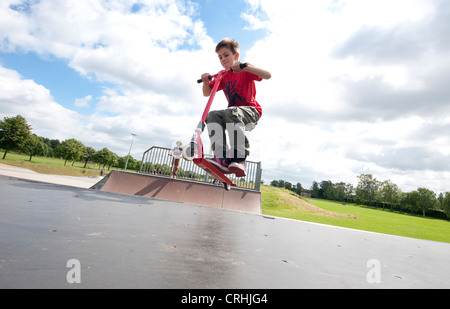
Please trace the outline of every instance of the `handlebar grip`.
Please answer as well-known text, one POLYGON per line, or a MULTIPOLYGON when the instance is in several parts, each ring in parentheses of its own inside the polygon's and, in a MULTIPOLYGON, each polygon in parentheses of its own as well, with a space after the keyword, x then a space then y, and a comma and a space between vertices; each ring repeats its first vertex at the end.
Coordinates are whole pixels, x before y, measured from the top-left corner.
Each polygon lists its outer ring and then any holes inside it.
MULTIPOLYGON (((199 84, 203 82, 202 79, 198 79, 197 82, 198 84, 199 82, 199 84)), ((212 77, 210 76, 207 78, 210 80, 212 80, 212 77)))
MULTIPOLYGON (((243 69, 247 67, 248 65, 248 63, 242 63, 239 65, 241 69, 243 69)), ((233 72, 233 71, 231 68, 230 70, 233 72)))

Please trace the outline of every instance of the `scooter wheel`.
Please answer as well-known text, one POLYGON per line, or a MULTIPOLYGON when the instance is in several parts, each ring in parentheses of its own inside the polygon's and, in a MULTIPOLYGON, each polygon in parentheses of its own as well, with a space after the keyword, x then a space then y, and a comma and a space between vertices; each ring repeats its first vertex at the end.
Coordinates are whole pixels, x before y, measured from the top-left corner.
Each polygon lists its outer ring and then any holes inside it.
POLYGON ((227 184, 229 183, 224 183, 224 187, 226 191, 230 191, 231 189, 231 185, 227 184))
POLYGON ((192 156, 191 155, 191 147, 190 143, 186 145, 185 145, 182 150, 182 154, 183 158, 187 161, 191 161, 195 158, 192 156))

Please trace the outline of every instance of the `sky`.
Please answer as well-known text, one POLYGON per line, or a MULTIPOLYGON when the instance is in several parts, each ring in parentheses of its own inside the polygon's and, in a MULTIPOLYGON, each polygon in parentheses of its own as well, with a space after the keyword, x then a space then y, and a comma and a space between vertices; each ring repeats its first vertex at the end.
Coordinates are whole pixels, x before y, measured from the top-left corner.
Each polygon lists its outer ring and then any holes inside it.
MULTIPOLYGON (((106 147, 120 156, 128 155, 133 133, 137 135, 130 155, 140 160, 144 151, 152 146, 174 147, 177 140, 189 142, 207 101, 196 81, 202 73, 217 73, 221 68, 214 46, 225 37, 235 38, 241 45, 241 60, 271 72, 273 78, 257 82, 257 99, 264 111, 257 127, 249 135, 252 150, 248 160, 262 162, 264 181, 282 179, 309 188, 313 181, 347 182, 356 186, 359 174, 371 174, 380 181, 391 180, 405 193, 423 186, 438 193, 450 191, 450 30, 450 1, 439 0, 138 0, 1 0, 0 5, 0 118, 23 115, 32 127, 32 132, 40 136, 62 140, 74 138, 98 150, 106 147)), ((223 109, 228 105, 223 94, 218 93, 211 109, 223 109)))

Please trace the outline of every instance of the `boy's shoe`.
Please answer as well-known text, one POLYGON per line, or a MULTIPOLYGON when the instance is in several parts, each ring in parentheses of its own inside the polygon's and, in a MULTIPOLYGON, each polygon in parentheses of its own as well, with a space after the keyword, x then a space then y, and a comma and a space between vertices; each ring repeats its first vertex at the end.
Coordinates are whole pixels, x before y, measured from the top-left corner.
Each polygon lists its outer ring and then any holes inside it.
POLYGON ((230 172, 228 168, 228 160, 225 158, 221 158, 216 157, 209 159, 204 159, 206 160, 225 174, 229 174, 230 172))
POLYGON ((241 160, 243 161, 234 161, 229 164, 228 169, 231 172, 229 173, 233 173, 237 176, 235 177, 245 177, 246 175, 245 160, 241 160))

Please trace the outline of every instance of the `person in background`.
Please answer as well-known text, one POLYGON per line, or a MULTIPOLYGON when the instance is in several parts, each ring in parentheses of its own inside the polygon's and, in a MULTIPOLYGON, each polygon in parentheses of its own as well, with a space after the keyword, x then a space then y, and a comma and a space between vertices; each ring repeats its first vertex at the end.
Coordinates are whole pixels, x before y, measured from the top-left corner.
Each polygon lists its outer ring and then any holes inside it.
POLYGON ((182 143, 181 141, 177 141, 176 143, 176 147, 175 147, 170 151, 168 155, 173 157, 170 177, 172 178, 176 178, 180 162, 180 160, 182 156, 182 149, 181 147, 182 143))

